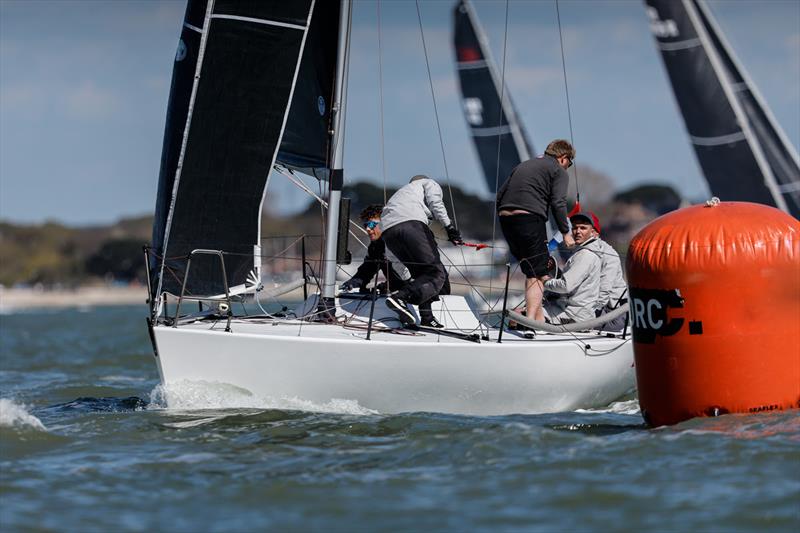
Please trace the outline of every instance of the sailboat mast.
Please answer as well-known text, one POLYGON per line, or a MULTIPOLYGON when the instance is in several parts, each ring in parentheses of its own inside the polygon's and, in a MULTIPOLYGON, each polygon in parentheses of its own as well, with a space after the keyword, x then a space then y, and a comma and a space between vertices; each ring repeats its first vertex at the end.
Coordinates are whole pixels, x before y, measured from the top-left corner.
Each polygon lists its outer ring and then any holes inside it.
POLYGON ((339 209, 343 184, 343 168, 346 96, 347 92, 347 70, 349 58, 349 45, 351 21, 351 0, 341 0, 337 62, 331 139, 332 153, 330 170, 328 204, 323 262, 323 266, 320 308, 333 314, 336 276, 339 209))

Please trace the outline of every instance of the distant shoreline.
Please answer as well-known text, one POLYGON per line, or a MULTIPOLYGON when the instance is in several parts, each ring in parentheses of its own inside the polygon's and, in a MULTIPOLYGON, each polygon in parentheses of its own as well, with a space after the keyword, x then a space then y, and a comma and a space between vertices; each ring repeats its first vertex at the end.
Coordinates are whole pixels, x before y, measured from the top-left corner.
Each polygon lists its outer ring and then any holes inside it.
POLYGON ((0 313, 7 313, 20 310, 66 308, 73 307, 102 306, 140 304, 144 307, 147 297, 147 290, 145 286, 88 286, 74 289, 49 290, 30 288, 0 288, 0 313))

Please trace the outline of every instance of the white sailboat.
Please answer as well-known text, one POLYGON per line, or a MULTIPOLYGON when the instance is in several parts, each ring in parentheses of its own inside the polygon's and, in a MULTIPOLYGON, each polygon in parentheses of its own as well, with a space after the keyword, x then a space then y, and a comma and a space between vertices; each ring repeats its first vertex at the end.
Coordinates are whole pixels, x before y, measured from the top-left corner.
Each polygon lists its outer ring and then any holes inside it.
MULTIPOLYGON (((630 336, 592 331, 589 324, 550 328, 554 332, 520 333, 493 326, 461 296, 444 296, 432 309, 445 329, 403 328, 378 294, 335 294, 337 263, 343 257, 347 220, 340 221, 344 127, 351 2, 296 1, 289 3, 239 3, 226 0, 189 1, 173 76, 153 234, 153 247, 149 249, 150 313, 148 324, 160 377, 169 397, 170 384, 184 381, 226 383, 264 397, 297 398, 323 404, 334 399, 356 400, 361 406, 383 412, 429 411, 470 414, 543 413, 604 406, 634 389, 633 357, 630 336), (275 315, 233 315, 235 302, 257 295, 263 298, 260 214, 270 171, 274 166, 289 174, 298 170, 327 182, 325 238, 317 290, 294 310, 275 315), (200 302, 200 311, 186 314, 190 303, 200 302)), ((307 277, 286 289, 305 285, 307 277)))

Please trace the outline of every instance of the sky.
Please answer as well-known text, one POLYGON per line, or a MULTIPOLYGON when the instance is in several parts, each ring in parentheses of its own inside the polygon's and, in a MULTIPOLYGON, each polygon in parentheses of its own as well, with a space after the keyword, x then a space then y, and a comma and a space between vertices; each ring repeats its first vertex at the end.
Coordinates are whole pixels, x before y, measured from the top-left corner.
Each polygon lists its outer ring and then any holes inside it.
MULTIPOLYGON (((172 66, 185 8, 184 0, 143 1, 0 0, 0 219, 20 223, 40 223, 49 219, 72 225, 108 224, 122 217, 149 214, 154 210, 164 123, 172 66)), ((553 0, 475 0, 473 4, 488 36, 497 66, 502 67, 505 43, 505 81, 535 148, 540 153, 552 138, 572 138, 577 150, 577 170, 584 164, 609 176, 619 190, 644 182, 665 182, 692 200, 709 196, 688 139, 666 74, 649 29, 643 3, 638 0, 559 0, 572 124, 570 131, 555 5, 553 0)), ((345 175, 348 183, 368 179, 378 184, 400 185, 419 172, 489 197, 461 110, 451 42, 453 1, 420 0, 420 12, 442 133, 440 144, 415 3, 407 0, 355 0, 354 9, 345 152, 345 175), (381 63, 378 57, 378 13, 380 9, 381 63)), ((738 56, 796 149, 800 142, 800 3, 796 0, 709 0, 708 4, 738 56)), ((267 208, 281 213, 302 205, 308 199, 279 175, 272 178, 267 208)))

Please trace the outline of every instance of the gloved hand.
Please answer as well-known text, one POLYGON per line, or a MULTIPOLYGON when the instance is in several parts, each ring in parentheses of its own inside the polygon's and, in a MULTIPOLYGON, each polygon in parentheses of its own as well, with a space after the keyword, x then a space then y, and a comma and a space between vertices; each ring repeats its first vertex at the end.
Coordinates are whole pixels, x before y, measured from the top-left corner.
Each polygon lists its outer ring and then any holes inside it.
POLYGON ((363 280, 354 277, 342 283, 340 287, 340 291, 349 291, 360 288, 363 284, 363 280))
POLYGON ((451 243, 455 245, 459 245, 463 244, 463 240, 461 236, 460 231, 452 224, 445 228, 446 232, 447 230, 448 239, 451 243))

